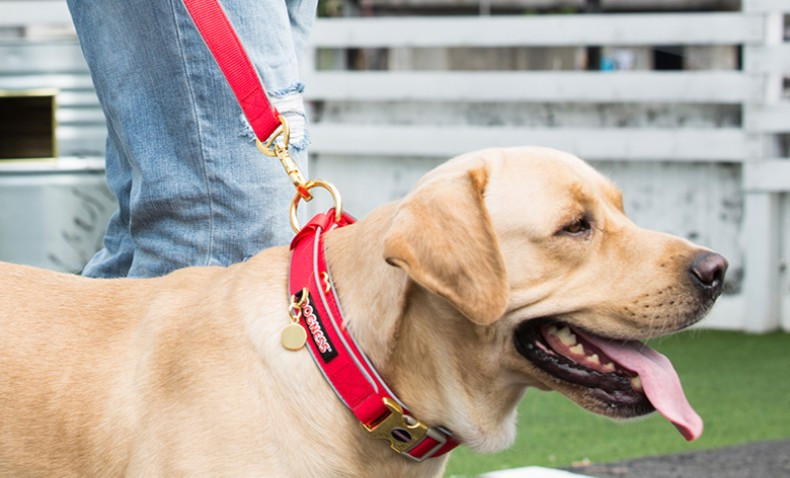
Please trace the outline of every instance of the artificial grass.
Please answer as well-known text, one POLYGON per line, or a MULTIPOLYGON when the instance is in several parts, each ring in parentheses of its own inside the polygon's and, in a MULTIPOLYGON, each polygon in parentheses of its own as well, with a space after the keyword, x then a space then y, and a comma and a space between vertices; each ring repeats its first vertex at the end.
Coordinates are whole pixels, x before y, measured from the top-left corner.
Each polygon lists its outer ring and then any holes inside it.
POLYGON ((473 476, 486 471, 526 466, 566 467, 585 462, 601 463, 636 457, 714 448, 755 441, 790 438, 790 334, 751 335, 732 332, 695 330, 652 341, 650 345, 670 358, 680 376, 689 401, 706 423, 702 438, 688 444, 670 423, 655 413, 646 418, 619 423, 586 412, 559 394, 530 390, 519 408, 518 440, 509 450, 493 455, 479 455, 464 447, 454 451, 444 476, 473 476))

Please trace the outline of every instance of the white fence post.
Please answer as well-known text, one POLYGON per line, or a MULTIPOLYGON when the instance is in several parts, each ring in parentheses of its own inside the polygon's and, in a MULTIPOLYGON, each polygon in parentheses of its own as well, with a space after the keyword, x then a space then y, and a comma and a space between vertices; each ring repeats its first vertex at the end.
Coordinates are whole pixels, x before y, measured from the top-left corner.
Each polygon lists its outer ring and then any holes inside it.
MULTIPOLYGON (((776 329, 780 326, 781 303, 779 289, 780 279, 779 192, 762 189, 753 189, 744 181, 745 186, 743 227, 744 245, 744 295, 746 303, 744 329, 750 332, 764 332, 776 329)), ((763 90, 757 101, 744 102, 742 112, 743 128, 751 140, 751 157, 744 162, 744 179, 753 175, 754 171, 777 153, 777 138, 759 117, 767 107, 780 103, 782 75, 767 68, 758 60, 752 59, 769 49, 782 46, 784 21, 782 12, 767 9, 765 0, 743 0, 742 7, 745 12, 755 12, 763 17, 763 40, 759 46, 745 46, 744 51, 744 67, 746 74, 763 90)))

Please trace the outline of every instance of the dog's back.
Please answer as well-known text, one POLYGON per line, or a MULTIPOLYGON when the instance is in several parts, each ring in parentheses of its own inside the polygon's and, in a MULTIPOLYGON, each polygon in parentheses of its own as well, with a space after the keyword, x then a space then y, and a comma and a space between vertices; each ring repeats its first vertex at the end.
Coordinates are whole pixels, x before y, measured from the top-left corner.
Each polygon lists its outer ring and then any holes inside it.
POLYGON ((162 443, 158 440, 145 440, 138 434, 164 429, 166 422, 153 426, 151 422, 162 418, 148 415, 146 403, 171 401, 186 409, 190 405, 182 403, 190 388, 207 379, 195 357, 220 363, 229 357, 218 357, 241 333, 233 328, 238 322, 221 323, 215 320, 212 282, 219 281, 224 269, 212 268, 191 269, 189 273, 178 272, 159 279, 133 280, 94 280, 0 262, 0 475, 117 475, 127 472, 136 442, 162 443), (95 469, 97 463, 116 468, 95 469))

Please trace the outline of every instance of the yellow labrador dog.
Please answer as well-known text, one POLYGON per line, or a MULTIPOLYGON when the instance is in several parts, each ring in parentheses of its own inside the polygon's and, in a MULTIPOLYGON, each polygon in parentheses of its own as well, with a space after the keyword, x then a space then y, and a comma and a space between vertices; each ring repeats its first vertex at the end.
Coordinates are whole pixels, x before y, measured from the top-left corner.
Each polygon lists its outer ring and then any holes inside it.
MULTIPOLYGON (((569 154, 543 148, 490 149, 457 157, 426 175, 405 199, 379 208, 361 222, 327 233, 326 255, 350 331, 393 392, 426 424, 446 426, 462 444, 482 453, 508 448, 514 441, 516 407, 528 387, 559 391, 589 411, 625 419, 658 409, 690 440, 700 434, 702 424, 684 399, 677 377, 667 359, 634 341, 682 329, 703 317, 720 293, 727 262, 721 256, 676 237, 641 229, 625 218, 619 190, 581 160, 569 154)), ((409 477, 441 475, 448 455, 417 463, 393 452, 385 441, 372 440, 334 394, 306 350, 288 351, 280 345, 280 333, 288 322, 288 248, 278 246, 235 266, 188 268, 157 279, 94 280, 9 264, 0 264, 0 476, 146 476, 409 477)))

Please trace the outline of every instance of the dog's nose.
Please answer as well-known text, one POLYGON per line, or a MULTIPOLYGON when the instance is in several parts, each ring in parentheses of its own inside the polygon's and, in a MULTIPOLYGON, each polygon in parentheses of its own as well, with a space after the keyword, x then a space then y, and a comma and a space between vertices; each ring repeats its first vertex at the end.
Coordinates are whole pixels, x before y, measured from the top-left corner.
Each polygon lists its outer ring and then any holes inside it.
POLYGON ((713 252, 702 252, 693 258, 690 268, 691 275, 706 289, 720 289, 728 266, 727 260, 722 256, 713 252))

